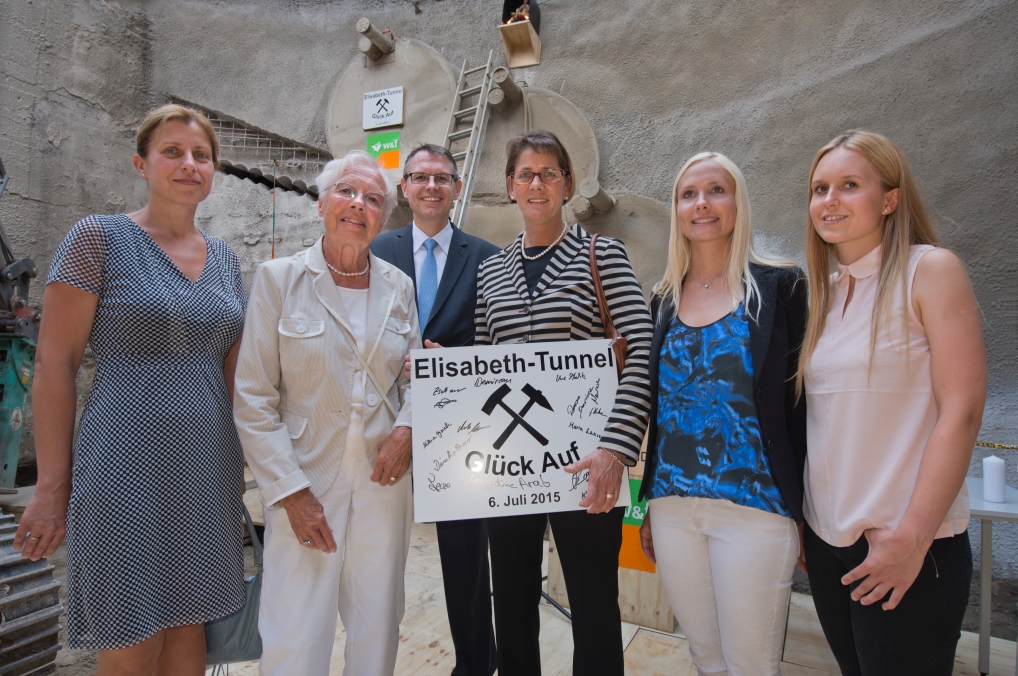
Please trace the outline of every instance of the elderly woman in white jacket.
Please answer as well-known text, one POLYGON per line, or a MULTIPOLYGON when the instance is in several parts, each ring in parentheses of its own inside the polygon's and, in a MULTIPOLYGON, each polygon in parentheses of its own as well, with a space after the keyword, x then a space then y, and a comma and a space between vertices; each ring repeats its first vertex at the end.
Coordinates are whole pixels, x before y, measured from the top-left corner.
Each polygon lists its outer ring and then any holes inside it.
POLYGON ((412 520, 411 482, 408 474, 411 456, 411 398, 402 360, 409 350, 421 346, 413 283, 403 272, 370 254, 369 244, 382 228, 396 201, 395 185, 365 152, 354 151, 328 163, 316 180, 319 190, 318 211, 324 222, 324 235, 309 250, 261 264, 253 282, 236 375, 234 415, 245 455, 261 491, 266 520, 264 566, 259 624, 263 645, 261 674, 315 676, 328 674, 338 612, 346 629, 345 674, 392 676, 404 607, 404 572, 412 520))

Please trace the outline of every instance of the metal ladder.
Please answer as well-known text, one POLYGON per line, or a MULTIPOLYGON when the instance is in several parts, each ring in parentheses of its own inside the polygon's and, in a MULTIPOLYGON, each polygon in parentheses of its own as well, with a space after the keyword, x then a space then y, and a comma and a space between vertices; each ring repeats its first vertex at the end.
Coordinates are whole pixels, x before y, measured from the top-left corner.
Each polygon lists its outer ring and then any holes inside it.
POLYGON ((462 228, 471 196, 489 111, 487 96, 492 83, 492 62, 494 53, 492 49, 489 53, 487 65, 467 70, 466 60, 462 65, 455 93, 444 145, 451 152, 453 144, 466 140, 466 145, 458 152, 453 151, 453 156, 461 169, 462 187, 459 197, 454 204, 451 219, 458 227, 462 228), (480 84, 468 87, 467 78, 478 73, 483 73, 480 84), (477 102, 471 106, 466 101, 477 96, 477 102))

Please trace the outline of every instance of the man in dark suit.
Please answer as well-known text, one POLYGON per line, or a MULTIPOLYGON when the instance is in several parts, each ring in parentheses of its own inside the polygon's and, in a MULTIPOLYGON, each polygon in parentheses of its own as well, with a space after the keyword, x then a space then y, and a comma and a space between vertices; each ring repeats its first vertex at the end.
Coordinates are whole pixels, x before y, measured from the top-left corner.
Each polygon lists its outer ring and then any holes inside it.
MULTIPOLYGON (((462 186, 452 154, 445 147, 425 144, 412 151, 406 161, 401 187, 414 216, 412 223, 401 229, 379 235, 371 244, 372 254, 397 266, 415 282, 422 336, 427 346, 457 347, 473 345, 477 270, 482 261, 499 251, 498 247, 480 238, 463 233, 450 222, 449 215, 462 186)), ((486 529, 484 520, 438 521, 437 532, 449 620, 456 656, 456 665, 451 676, 491 676, 497 667, 496 648, 492 618, 486 529)))

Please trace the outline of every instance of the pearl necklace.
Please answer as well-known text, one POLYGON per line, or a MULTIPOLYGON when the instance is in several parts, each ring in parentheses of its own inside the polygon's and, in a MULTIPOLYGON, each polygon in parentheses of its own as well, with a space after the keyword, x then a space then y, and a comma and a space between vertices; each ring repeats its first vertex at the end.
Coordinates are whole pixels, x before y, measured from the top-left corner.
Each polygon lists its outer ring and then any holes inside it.
POLYGON ((365 274, 369 271, 370 265, 370 255, 367 260, 366 266, 363 271, 350 273, 344 272, 338 269, 331 264, 327 260, 326 263, 329 269, 333 272, 339 275, 346 277, 352 277, 361 276, 365 274))
POLYGON ((533 261, 539 259, 545 255, 561 242, 568 230, 569 226, 567 223, 563 223, 563 230, 555 241, 541 252, 533 256, 529 256, 525 253, 526 243, 526 233, 524 233, 523 242, 523 246, 521 246, 521 256, 528 261, 533 261))

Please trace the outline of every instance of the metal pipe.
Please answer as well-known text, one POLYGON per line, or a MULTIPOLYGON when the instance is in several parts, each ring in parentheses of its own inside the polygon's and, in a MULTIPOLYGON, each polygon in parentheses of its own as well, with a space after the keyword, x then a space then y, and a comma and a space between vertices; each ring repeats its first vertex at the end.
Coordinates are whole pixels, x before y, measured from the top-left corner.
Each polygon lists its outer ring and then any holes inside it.
MULTIPOLYGON (((990 626, 992 606, 992 520, 983 518, 981 522, 980 602, 980 628, 990 626)), ((989 674, 990 668, 990 639, 988 630, 985 636, 980 631, 978 654, 978 671, 984 675, 989 674)))

